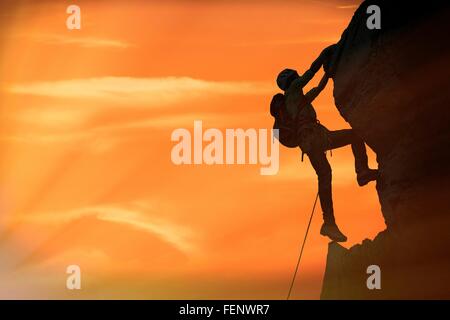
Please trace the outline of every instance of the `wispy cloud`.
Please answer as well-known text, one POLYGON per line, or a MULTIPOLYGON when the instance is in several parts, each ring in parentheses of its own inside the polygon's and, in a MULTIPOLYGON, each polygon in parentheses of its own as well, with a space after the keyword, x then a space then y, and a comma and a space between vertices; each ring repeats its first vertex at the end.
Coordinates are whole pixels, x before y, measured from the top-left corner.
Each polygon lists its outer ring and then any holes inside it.
POLYGON ((113 222, 153 234, 157 236, 164 241, 171 244, 179 250, 187 254, 193 253, 198 249, 193 239, 194 235, 193 231, 189 228, 157 217, 152 214, 152 207, 147 204, 139 204, 134 203, 130 204, 116 204, 101 206, 91 206, 72 209, 64 211, 35 213, 21 217, 19 220, 25 222, 31 222, 43 224, 66 224, 81 218, 88 217, 94 217, 100 220, 105 221, 113 222))
POLYGON ((310 0, 310 2, 313 2, 317 4, 330 7, 334 7, 340 9, 352 9, 357 8, 361 4, 362 0, 335 0, 331 1, 329 0, 325 1, 323 0, 310 0))
POLYGON ((33 41, 45 44, 52 45, 73 45, 86 48, 102 48, 125 49, 134 46, 133 44, 124 41, 113 39, 102 38, 92 37, 84 37, 76 36, 72 34, 70 36, 53 34, 32 34, 30 35, 22 35, 19 37, 25 37, 29 38, 33 41))
POLYGON ((313 44, 317 43, 318 44, 330 44, 335 43, 339 41, 339 37, 312 37, 308 38, 302 37, 293 39, 276 39, 264 41, 254 41, 256 42, 249 41, 236 44, 236 46, 242 47, 265 46, 289 46, 296 45, 313 44))
POLYGON ((131 106, 138 104, 144 104, 148 106, 158 106, 181 102, 193 99, 206 99, 212 95, 247 95, 266 94, 273 91, 274 84, 262 82, 212 81, 183 77, 145 78, 121 77, 102 77, 98 78, 79 79, 28 83, 10 85, 8 92, 16 94, 22 94, 51 97, 56 98, 89 99, 102 100, 111 103, 125 103, 131 106))
POLYGON ((342 5, 336 7, 339 9, 354 9, 358 8, 358 5, 354 4, 356 5, 342 5))
POLYGON ((270 95, 274 89, 274 84, 266 82, 234 81, 213 81, 183 77, 145 78, 119 77, 94 78, 13 84, 6 88, 11 93, 17 95, 32 95, 47 98, 42 107, 35 105, 17 110, 8 117, 19 124, 23 130, 9 133, 0 137, 3 141, 23 143, 44 144, 52 143, 85 142, 87 146, 94 146, 89 150, 105 152, 115 146, 123 138, 112 136, 111 134, 130 130, 163 129, 191 126, 194 120, 201 119, 216 126, 238 122, 236 115, 217 111, 211 103, 211 109, 206 112, 182 108, 179 112, 161 114, 156 111, 163 107, 176 107, 202 105, 208 104, 214 99, 252 95, 270 95), (125 108, 129 113, 129 108, 135 108, 140 116, 123 119, 117 119, 111 123, 101 123, 91 120, 99 116, 104 116, 111 112, 116 112, 125 108))
MULTIPOLYGON (((79 119, 75 119, 66 123, 58 123, 54 125, 51 122, 55 117, 60 118, 58 115, 52 116, 48 109, 49 115, 36 116, 34 124, 32 115, 26 117, 27 121, 32 124, 38 126, 38 130, 30 130, 29 133, 17 133, 0 136, 0 141, 14 142, 19 143, 47 145, 51 143, 60 143, 62 144, 82 142, 91 151, 95 153, 102 153, 110 150, 123 140, 120 136, 120 132, 137 129, 158 129, 177 128, 191 126, 195 120, 201 119, 208 123, 216 125, 226 123, 232 123, 236 121, 235 115, 226 115, 219 113, 185 113, 178 115, 172 115, 152 117, 136 120, 129 120, 114 124, 105 125, 88 128, 78 128, 71 127, 71 124, 76 125, 79 119), (47 125, 47 130, 41 130, 47 125)), ((71 117, 69 111, 66 117, 71 117)), ((259 115, 254 112, 253 116, 259 115)), ((62 119, 67 118, 62 115, 62 119)))
POLYGON ((50 106, 26 108, 17 112, 13 117, 26 125, 31 125, 49 129, 58 129, 69 130, 76 127, 85 122, 88 117, 92 112, 90 112, 84 108, 72 108, 60 105, 55 106, 50 106))

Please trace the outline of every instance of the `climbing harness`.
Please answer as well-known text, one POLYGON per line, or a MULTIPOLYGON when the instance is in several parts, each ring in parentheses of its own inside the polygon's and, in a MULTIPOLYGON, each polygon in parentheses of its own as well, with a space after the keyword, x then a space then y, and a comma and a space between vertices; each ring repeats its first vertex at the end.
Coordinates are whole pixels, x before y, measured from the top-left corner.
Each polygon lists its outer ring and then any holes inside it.
POLYGON ((292 279, 287 298, 287 300, 289 300, 291 295, 294 284, 298 270, 301 259, 306 241, 309 231, 312 220, 317 202, 319 195, 319 193, 317 193, 314 203, 309 221, 301 248, 294 274, 292 279))

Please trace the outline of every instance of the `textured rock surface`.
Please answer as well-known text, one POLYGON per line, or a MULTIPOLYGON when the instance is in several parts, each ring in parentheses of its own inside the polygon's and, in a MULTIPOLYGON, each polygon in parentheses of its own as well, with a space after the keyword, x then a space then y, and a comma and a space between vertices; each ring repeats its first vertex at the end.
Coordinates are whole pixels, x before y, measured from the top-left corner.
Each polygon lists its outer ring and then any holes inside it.
POLYGON ((403 1, 365 1, 356 12, 351 22, 341 38, 341 50, 335 54, 334 93, 336 105, 342 115, 376 153, 380 171, 380 177, 377 182, 377 190, 387 228, 374 239, 347 249, 335 243, 330 243, 321 299, 412 298, 450 298, 450 77, 450 7, 444 2, 430 2, 421 5, 403 1), (371 31, 366 26, 367 16, 366 7, 375 3, 381 7, 382 30, 371 31), (381 290, 368 290, 366 284, 367 276, 366 269, 371 263, 381 267, 381 290))

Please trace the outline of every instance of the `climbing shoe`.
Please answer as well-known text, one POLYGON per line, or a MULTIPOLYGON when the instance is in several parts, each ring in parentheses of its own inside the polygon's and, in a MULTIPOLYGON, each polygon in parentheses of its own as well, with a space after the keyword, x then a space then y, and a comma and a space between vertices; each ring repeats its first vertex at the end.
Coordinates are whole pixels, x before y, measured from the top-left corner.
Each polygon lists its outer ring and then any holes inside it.
POLYGON ((347 241, 347 237, 340 231, 335 223, 330 223, 325 222, 322 226, 320 232, 321 235, 329 237, 332 240, 338 242, 343 242, 347 241))
POLYGON ((357 181, 359 186, 363 186, 367 184, 371 181, 373 181, 377 179, 378 175, 378 170, 372 169, 367 169, 357 174, 357 181))

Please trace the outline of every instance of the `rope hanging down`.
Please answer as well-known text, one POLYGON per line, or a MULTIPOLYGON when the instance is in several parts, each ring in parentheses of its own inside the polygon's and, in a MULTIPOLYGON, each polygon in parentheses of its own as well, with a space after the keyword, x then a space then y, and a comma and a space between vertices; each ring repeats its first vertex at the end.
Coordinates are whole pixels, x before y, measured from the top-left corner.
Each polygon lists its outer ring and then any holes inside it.
POLYGON ((298 259, 294 274, 292 280, 289 290, 288 297, 287 295, 287 300, 289 300, 291 295, 291 294, 294 284, 298 270, 301 259, 306 241, 307 238, 314 213, 319 194, 320 193, 317 193, 312 210, 308 225, 306 231, 305 235, 298 259))

